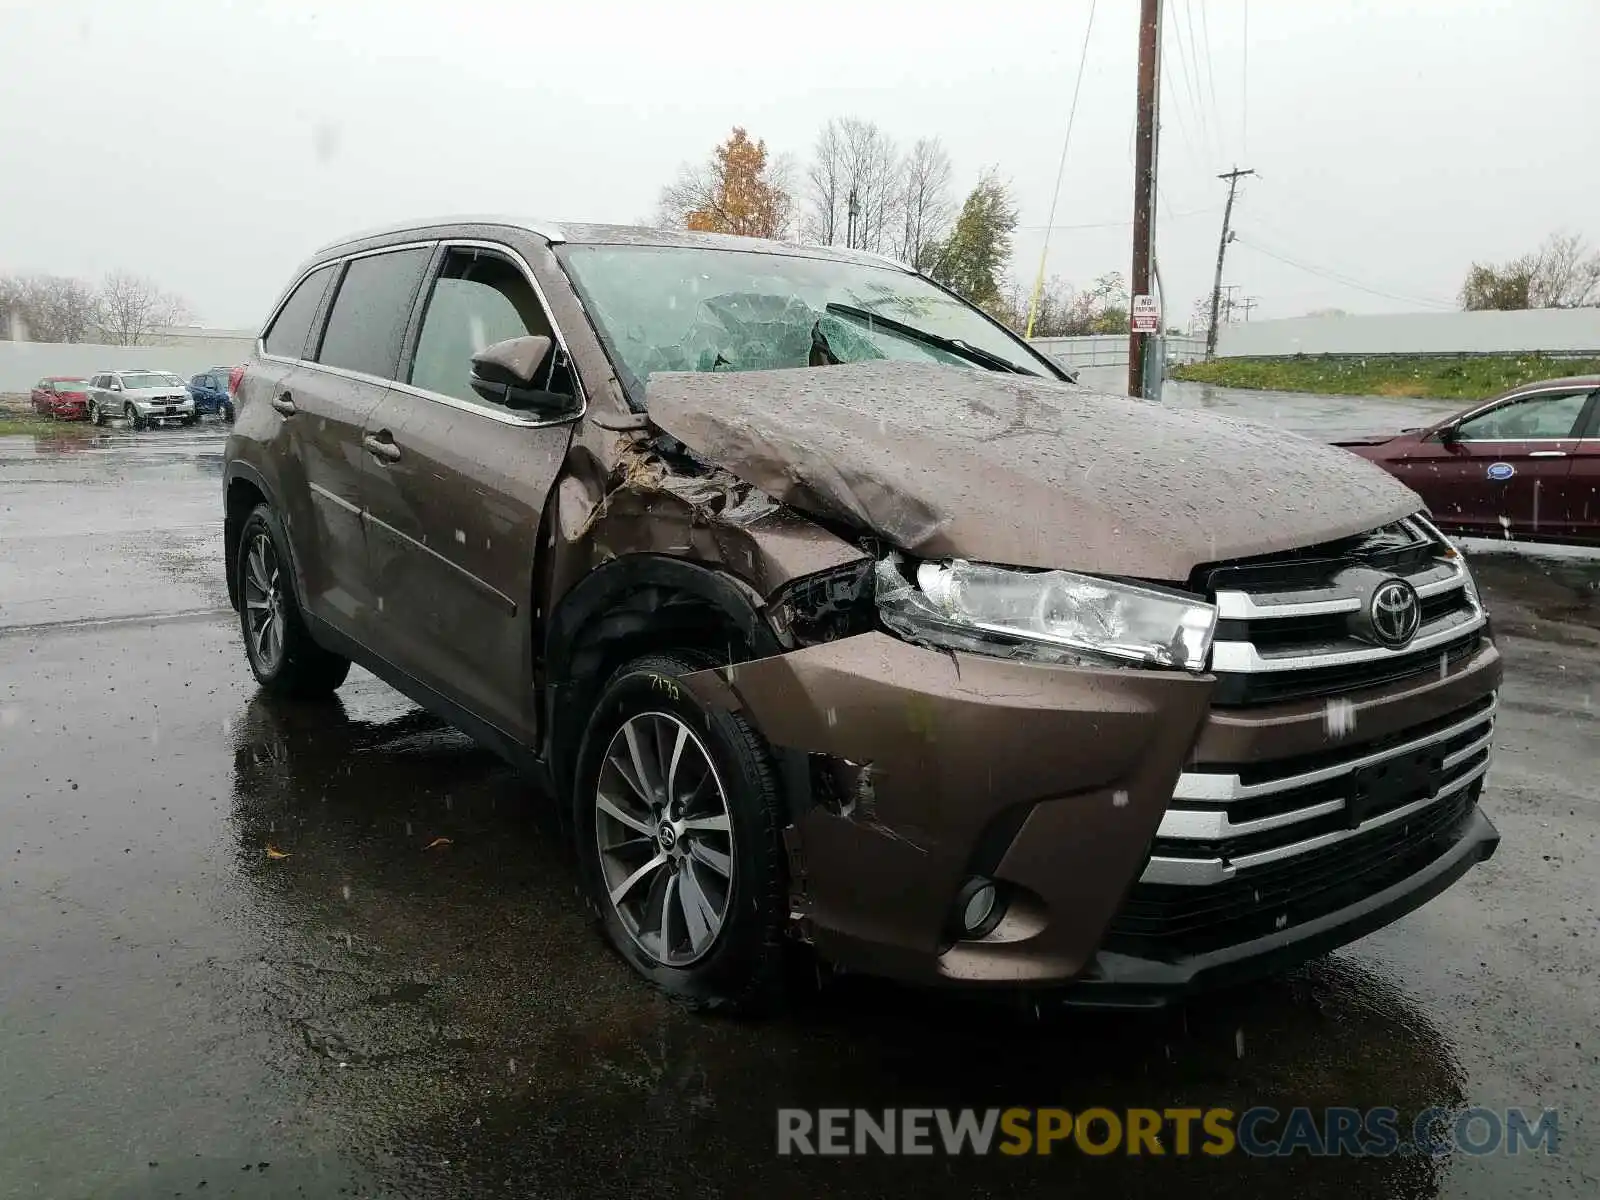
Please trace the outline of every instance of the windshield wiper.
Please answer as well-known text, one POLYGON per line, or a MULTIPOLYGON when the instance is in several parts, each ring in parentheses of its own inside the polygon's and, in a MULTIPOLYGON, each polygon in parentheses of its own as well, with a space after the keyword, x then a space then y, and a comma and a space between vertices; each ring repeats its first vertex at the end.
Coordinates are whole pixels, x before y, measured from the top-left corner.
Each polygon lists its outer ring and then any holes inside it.
POLYGON ((849 305, 831 303, 825 306, 828 313, 851 318, 878 326, 913 341, 939 349, 995 371, 1028 375, 1038 374, 1002 357, 977 347, 961 339, 947 337, 911 326, 868 310, 849 305))

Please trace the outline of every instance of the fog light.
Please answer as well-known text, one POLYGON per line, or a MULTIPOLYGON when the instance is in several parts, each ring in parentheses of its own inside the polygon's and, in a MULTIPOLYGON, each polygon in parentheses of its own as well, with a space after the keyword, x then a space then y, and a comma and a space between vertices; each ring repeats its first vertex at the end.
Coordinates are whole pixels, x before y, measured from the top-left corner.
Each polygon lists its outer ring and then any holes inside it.
POLYGON ((993 930, 1003 916, 1004 908, 996 884, 988 879, 976 876, 966 881, 958 893, 953 909, 960 937, 970 939, 984 936, 993 930))

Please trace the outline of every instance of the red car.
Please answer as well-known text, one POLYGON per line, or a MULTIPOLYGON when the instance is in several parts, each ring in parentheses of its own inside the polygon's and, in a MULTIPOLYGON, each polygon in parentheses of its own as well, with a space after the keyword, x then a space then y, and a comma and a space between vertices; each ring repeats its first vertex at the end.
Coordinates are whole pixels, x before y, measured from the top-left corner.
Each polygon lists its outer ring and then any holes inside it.
POLYGON ((87 420, 87 381, 84 377, 61 376, 50 376, 40 380, 31 390, 31 400, 34 411, 40 415, 70 420, 87 420))
POLYGON ((1423 497, 1436 523, 1449 533, 1561 543, 1600 544, 1600 375, 1542 381, 1518 387, 1431 427, 1391 436, 1338 443, 1385 469, 1423 497))

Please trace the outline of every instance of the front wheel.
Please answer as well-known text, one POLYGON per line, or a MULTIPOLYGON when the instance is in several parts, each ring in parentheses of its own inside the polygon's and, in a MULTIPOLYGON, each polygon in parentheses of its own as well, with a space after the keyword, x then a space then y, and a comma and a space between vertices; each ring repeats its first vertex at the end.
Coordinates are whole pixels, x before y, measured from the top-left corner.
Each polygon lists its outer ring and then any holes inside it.
POLYGON ((132 403, 125 405, 124 415, 134 430, 141 431, 145 429, 147 423, 132 403))
POLYGON ((271 508, 264 504, 255 507, 242 528, 236 565, 241 630, 250 667, 261 687, 274 694, 297 698, 325 697, 338 689, 348 675, 350 661, 324 649, 314 641, 306 627, 295 596, 281 523, 271 508))
POLYGON ((92 403, 89 406, 89 418, 96 427, 104 427, 105 423, 105 415, 103 409, 92 403))
POLYGON ((707 656, 676 651, 636 659, 612 676, 590 716, 578 755, 574 795, 574 827, 586 889, 610 943, 637 972, 674 998, 697 1008, 747 1012, 768 1007, 781 993, 784 930, 787 913, 781 798, 768 746, 740 715, 706 708, 681 682, 684 676, 718 665, 707 656))

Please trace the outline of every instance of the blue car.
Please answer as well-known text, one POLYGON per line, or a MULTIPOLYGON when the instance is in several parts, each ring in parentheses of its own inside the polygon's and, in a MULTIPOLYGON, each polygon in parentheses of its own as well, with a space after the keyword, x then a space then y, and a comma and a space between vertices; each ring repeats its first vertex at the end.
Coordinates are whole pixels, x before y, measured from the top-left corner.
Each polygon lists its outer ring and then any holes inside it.
POLYGON ((215 367, 194 375, 186 386, 194 402, 196 415, 219 415, 226 421, 232 422, 234 415, 234 406, 228 389, 229 367, 215 367))

